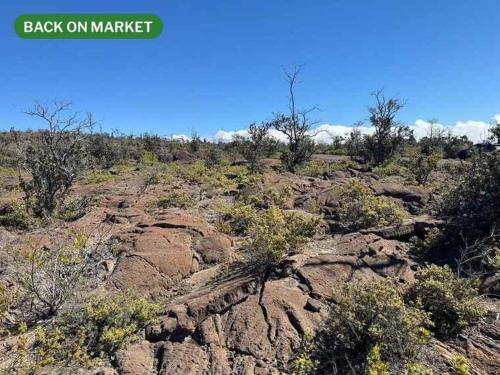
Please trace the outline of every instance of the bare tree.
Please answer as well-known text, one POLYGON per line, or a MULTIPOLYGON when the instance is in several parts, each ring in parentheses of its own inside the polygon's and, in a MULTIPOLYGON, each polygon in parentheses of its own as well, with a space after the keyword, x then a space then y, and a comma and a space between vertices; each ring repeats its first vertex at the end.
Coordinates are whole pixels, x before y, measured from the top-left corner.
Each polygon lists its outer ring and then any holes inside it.
POLYGON ((296 66, 292 73, 285 72, 287 78, 289 90, 289 115, 280 114, 276 114, 274 119, 271 123, 271 126, 285 135, 288 141, 287 150, 282 156, 282 161, 289 171, 294 172, 297 166, 310 159, 314 151, 315 144, 313 138, 315 134, 311 134, 311 129, 316 123, 311 121, 309 117, 310 113, 316 109, 315 107, 305 110, 298 110, 296 106, 295 91, 296 86, 301 69, 301 66, 296 66))
POLYGON ((370 153, 370 157, 375 164, 380 164, 394 155, 402 145, 405 139, 411 135, 411 131, 407 126, 403 126, 396 118, 397 113, 404 107, 405 102, 395 97, 386 98, 382 90, 379 90, 372 93, 376 103, 371 107, 369 107, 370 119, 371 124, 375 129, 374 134, 366 138, 367 142, 367 149, 370 153))
POLYGON ((25 199, 27 206, 37 217, 51 216, 53 212, 64 200, 77 176, 84 169, 86 149, 84 131, 91 129, 95 122, 91 113, 87 113, 83 118, 78 112, 67 113, 71 105, 71 102, 54 101, 51 106, 37 103, 30 109, 25 112, 28 116, 42 120, 46 124, 47 128, 34 133, 32 137, 21 143, 22 168, 30 175, 31 179, 26 179, 20 174, 21 186, 25 194, 25 199))
POLYGON ((456 259, 458 276, 463 276, 479 278, 491 272, 492 265, 488 263, 495 261, 500 254, 499 246, 500 244, 500 230, 499 232, 494 224, 489 234, 484 237, 479 238, 470 243, 463 233, 460 233, 460 237, 464 245, 460 249, 458 258, 456 259))
POLYGON ((101 223, 91 231, 91 235, 75 234, 73 239, 63 239, 56 245, 50 248, 38 245, 34 245, 28 255, 28 266, 26 272, 20 272, 18 276, 23 287, 19 296, 18 304, 22 314, 28 320, 46 319, 57 315, 61 309, 74 297, 88 287, 94 287, 98 276, 97 265, 110 255, 109 242, 112 226, 107 223, 101 223))

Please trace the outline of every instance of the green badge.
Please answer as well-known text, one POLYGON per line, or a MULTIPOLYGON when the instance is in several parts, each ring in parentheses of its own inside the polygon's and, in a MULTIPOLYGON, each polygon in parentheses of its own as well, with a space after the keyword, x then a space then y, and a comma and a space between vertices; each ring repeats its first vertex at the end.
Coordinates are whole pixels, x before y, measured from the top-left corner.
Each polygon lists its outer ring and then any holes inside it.
POLYGON ((34 39, 150 39, 158 37, 161 33, 163 29, 163 22, 158 16, 151 14, 23 14, 15 19, 15 31, 21 38, 34 39))

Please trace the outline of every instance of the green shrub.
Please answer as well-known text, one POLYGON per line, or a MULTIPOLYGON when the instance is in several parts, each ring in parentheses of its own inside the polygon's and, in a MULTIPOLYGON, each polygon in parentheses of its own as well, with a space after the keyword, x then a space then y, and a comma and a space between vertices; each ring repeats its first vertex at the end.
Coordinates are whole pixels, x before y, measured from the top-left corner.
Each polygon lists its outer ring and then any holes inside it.
POLYGON ((84 173, 83 172, 82 179, 82 183, 85 184, 98 184, 115 181, 116 180, 116 176, 107 171, 91 170, 84 173))
POLYGON ((154 320, 158 311, 158 306, 143 298, 139 298, 135 294, 127 292, 109 296, 92 296, 83 306, 79 306, 56 320, 36 326, 34 333, 34 339, 30 340, 28 334, 26 324, 22 323, 19 330, 20 335, 17 347, 13 350, 8 360, 0 364, 6 366, 0 370, 5 370, 9 373, 36 374, 58 368, 68 368, 73 365, 79 368, 84 367, 92 367, 99 364, 101 359, 105 358, 112 359, 116 351, 124 347, 138 331, 154 320))
POLYGON ((6 289, 6 288, 1 285, 0 286, 0 321, 1 323, 2 314, 7 311, 10 305, 10 296, 6 289))
POLYGON ((260 213, 250 224, 248 232, 248 248, 254 253, 263 261, 267 263, 271 263, 279 261, 285 256, 293 252, 299 251, 301 247, 316 233, 320 222, 319 218, 308 218, 304 215, 296 213, 287 213, 277 207, 272 207, 260 213))
POLYGON ((456 180, 448 185, 452 186, 444 196, 440 208, 440 214, 446 221, 441 240, 434 250, 436 255, 442 259, 447 256, 451 262, 457 259, 457 269, 459 273, 474 277, 480 276, 495 271, 490 260, 496 258, 500 244, 500 153, 490 155, 485 154, 473 158, 462 173, 456 176, 456 180))
POLYGON ((24 206, 19 204, 13 203, 4 210, 4 211, 0 216, 0 226, 21 230, 27 230, 31 228, 32 222, 24 206))
POLYGON ((407 364, 406 369, 406 374, 409 375, 433 375, 433 370, 422 364, 418 363, 411 362, 407 364))
POLYGON ((72 319, 72 328, 83 329, 85 346, 89 351, 92 356, 112 355, 126 344, 131 335, 144 327, 154 319, 158 312, 158 306, 150 302, 145 298, 140 298, 131 293, 119 293, 111 297, 107 296, 93 296, 72 319))
POLYGON ((219 216, 217 224, 218 229, 224 233, 235 235, 246 235, 252 223, 256 220, 258 213, 254 206, 250 204, 235 203, 234 205, 219 204, 216 210, 219 216))
POLYGON ((300 346, 294 359, 292 364, 291 375, 313 375, 317 369, 318 363, 317 361, 311 358, 311 357, 315 350, 314 337, 312 333, 307 330, 303 335, 300 346))
POLYGON ((58 212, 58 217, 62 220, 71 222, 79 219, 86 215, 89 210, 90 202, 91 202, 90 198, 86 197, 80 197, 82 198, 77 198, 69 202, 62 204, 58 212))
POLYGON ((478 284, 476 280, 457 278, 448 266, 442 267, 436 265, 432 265, 416 271, 416 282, 410 289, 407 294, 407 300, 416 306, 419 306, 431 314, 435 332, 438 337, 445 338, 451 337, 460 332, 463 328, 476 322, 484 315, 484 309, 478 299, 478 284))
POLYGON ((262 123, 260 126, 253 122, 248 129, 249 136, 248 138, 241 136, 235 136, 233 142, 238 152, 248 161, 250 170, 255 173, 259 171, 260 169, 259 161, 264 155, 272 153, 276 147, 276 141, 269 134, 270 123, 262 123))
POLYGON ((408 169, 416 182, 419 184, 423 185, 428 182, 431 175, 432 171, 437 169, 438 162, 442 159, 442 153, 434 151, 432 154, 428 155, 420 153, 415 153, 411 154, 409 159, 407 163, 408 165, 408 169))
POLYGON ((141 164, 144 166, 154 166, 158 164, 159 163, 159 159, 157 155, 152 152, 148 151, 145 151, 141 158, 140 163, 141 164))
POLYGON ((401 224, 406 216, 404 210, 387 198, 380 196, 375 196, 371 189, 364 183, 359 180, 354 180, 348 185, 343 188, 341 194, 342 198, 334 207, 340 226, 344 227, 350 230, 356 230, 365 228, 386 226, 392 224, 401 224))
POLYGON ((389 372, 390 367, 389 363, 382 360, 381 355, 380 345, 376 344, 370 351, 367 356, 366 362, 366 366, 365 375, 390 375, 390 370, 389 372))
POLYGON ((242 200, 246 204, 251 204, 257 208, 262 209, 266 209, 272 206, 283 207, 288 199, 292 194, 292 189, 288 186, 280 189, 270 188, 266 188, 256 194, 246 198, 242 200))
POLYGON ((334 162, 329 162, 322 160, 311 160, 298 168, 297 174, 305 176, 316 177, 322 177, 337 171, 344 171, 355 166, 354 162, 350 160, 346 161, 334 162))
POLYGON ((329 367, 336 366, 340 373, 349 373, 353 371, 351 366, 355 366, 357 373, 372 369, 377 373, 376 369, 386 371, 387 367, 384 363, 388 363, 391 369, 396 368, 403 368, 405 364, 416 356, 420 347, 426 343, 430 333, 425 327, 430 325, 429 315, 421 310, 408 306, 404 302, 403 295, 397 290, 392 280, 386 279, 379 279, 355 283, 346 283, 334 296, 336 304, 332 311, 324 334, 319 339, 320 354, 323 363, 327 362, 329 367))
POLYGON ((175 191, 168 194, 163 198, 158 201, 158 206, 162 208, 176 208, 185 209, 193 207, 196 205, 196 201, 193 196, 185 191, 175 191))
POLYGON ((452 369, 451 373, 447 373, 444 375, 470 375, 470 365, 469 361, 465 357, 461 355, 458 355, 453 358, 452 363, 452 369))
POLYGON ((152 152, 148 151, 145 151, 142 156, 139 164, 139 168, 143 177, 143 189, 146 189, 148 186, 158 184, 160 181, 160 176, 162 172, 163 168, 163 164, 159 160, 158 156, 152 152))
POLYGON ((442 233, 439 228, 432 228, 427 230, 424 238, 422 238, 415 236, 410 239, 411 245, 411 249, 412 253, 416 256, 424 259, 428 257, 433 248, 439 243, 442 233))
POLYGON ((0 166, 0 176, 9 177, 13 177, 17 176, 17 171, 13 168, 6 167, 0 166))
POLYGON ((230 165, 227 160, 222 160, 219 164, 208 166, 206 162, 202 160, 198 160, 193 163, 185 164, 175 162, 170 164, 170 168, 175 175, 192 183, 202 185, 209 188, 216 189, 220 189, 224 191, 234 190, 240 186, 258 182, 260 179, 259 175, 254 174, 245 166, 230 165))
POLYGON ((382 164, 373 169, 373 173, 380 177, 399 176, 407 178, 410 176, 410 172, 407 167, 402 164, 399 160, 391 159, 386 161, 382 164))

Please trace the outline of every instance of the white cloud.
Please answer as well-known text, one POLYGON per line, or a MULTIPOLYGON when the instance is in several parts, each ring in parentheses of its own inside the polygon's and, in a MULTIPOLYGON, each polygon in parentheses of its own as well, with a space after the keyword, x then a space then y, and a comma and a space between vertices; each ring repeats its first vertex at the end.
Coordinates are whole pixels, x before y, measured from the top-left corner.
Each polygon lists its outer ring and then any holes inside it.
POLYGON ((431 134, 431 131, 435 132, 442 131, 446 131, 447 127, 443 124, 439 123, 431 123, 427 121, 419 119, 412 125, 410 125, 410 129, 414 131, 414 135, 417 140, 422 138, 431 134))
POLYGON ((457 122, 453 129, 453 134, 458 135, 466 135, 469 139, 475 143, 478 143, 487 140, 488 136, 488 131, 491 125, 484 122, 478 121, 473 121, 469 120, 464 122, 457 122))
POLYGON ((214 139, 215 141, 228 142, 232 141, 234 136, 239 135, 239 136, 248 137, 249 135, 247 130, 243 128, 243 130, 232 131, 228 131, 220 130, 215 134, 214 139))
MULTIPOLYGON (((459 121, 454 125, 449 126, 441 123, 431 123, 422 119, 418 119, 414 124, 410 125, 411 131, 412 129, 417 140, 430 134, 431 128, 435 131, 440 131, 451 132, 451 134, 458 136, 466 135, 469 139, 475 143, 482 142, 488 138, 488 130, 492 125, 482 121, 475 121, 471 120, 463 121, 459 121)), ((330 144, 333 136, 347 136, 355 127, 344 125, 322 124, 310 132, 314 135, 315 142, 330 144)), ((232 140, 234 135, 246 137, 249 135, 247 129, 241 129, 234 131, 229 131, 219 130, 212 139, 217 141, 228 142, 232 140)), ((287 142, 286 136, 282 133, 274 129, 270 129, 270 135, 276 139, 287 142)), ((360 126, 356 128, 363 134, 373 134, 373 127, 369 126, 360 126)), ((500 114, 493 117, 496 121, 500 121, 500 114)))
POLYGON ((170 138, 173 140, 190 141, 191 139, 192 138, 184 134, 173 134, 170 138))
POLYGON ((479 143, 486 140, 488 137, 488 130, 491 126, 490 124, 480 121, 475 121, 471 120, 465 121, 458 121, 454 126, 449 126, 439 123, 434 123, 432 124, 424 120, 417 120, 414 124, 409 127, 414 131, 415 139, 419 139, 430 134, 432 128, 434 131, 446 131, 456 136, 461 136, 466 135, 469 139, 475 143, 479 143))
MULTIPOLYGON (((333 136, 341 136, 345 137, 355 128, 351 126, 339 125, 324 124, 317 127, 313 132, 315 141, 319 143, 324 143, 326 144, 331 143, 333 136)), ((373 128, 368 126, 360 126, 356 128, 363 134, 370 134, 373 132, 373 128)))

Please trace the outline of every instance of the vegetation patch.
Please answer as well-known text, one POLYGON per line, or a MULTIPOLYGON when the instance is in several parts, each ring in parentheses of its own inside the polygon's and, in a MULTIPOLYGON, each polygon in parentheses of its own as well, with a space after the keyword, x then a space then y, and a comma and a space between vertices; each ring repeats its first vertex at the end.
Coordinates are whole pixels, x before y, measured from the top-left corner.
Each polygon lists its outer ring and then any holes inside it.
POLYGON ((434 265, 417 270, 416 277, 417 281, 410 289, 407 295, 407 300, 416 306, 418 306, 430 313, 436 336, 443 338, 447 338, 452 337, 459 333, 464 328, 478 321, 485 313, 478 297, 478 281, 476 280, 459 278, 453 274, 452 270, 448 266, 442 267, 434 265))
POLYGON ((193 163, 187 164, 175 162, 170 164, 169 167, 177 177, 182 178, 192 183, 203 185, 209 188, 216 189, 220 189, 224 191, 236 190, 240 185, 248 185, 260 181, 260 176, 251 172, 246 166, 240 165, 232 165, 226 160, 221 161, 220 163, 209 167, 205 160, 198 160, 193 163))
POLYGON ((311 160, 306 163, 297 169, 297 174, 300 175, 314 177, 322 177, 327 176, 335 172, 340 171, 344 172, 348 169, 356 166, 356 162, 349 160, 345 161, 333 162, 329 162, 322 160, 311 160))
POLYGON ((373 173, 380 177, 396 176, 400 176, 406 178, 410 178, 410 172, 407 167, 402 164, 399 160, 395 159, 390 159, 373 169, 373 173))
POLYGON ((280 189, 272 188, 266 188, 260 191, 256 194, 243 199, 244 204, 250 204, 257 208, 262 209, 266 209, 275 206, 283 208, 288 198, 291 197, 293 190, 288 185, 280 189))
POLYGON ((102 359, 110 360, 117 350, 124 348, 137 332, 155 319, 158 311, 158 306, 129 292, 106 296, 92 296, 82 305, 76 307, 70 312, 64 314, 59 318, 46 324, 37 325, 34 331, 34 339, 28 330, 26 324, 21 324, 19 330, 18 343, 10 355, 10 360, 3 363, 5 367, 1 370, 19 373, 38 373, 52 369, 63 368, 74 366, 89 368, 99 365, 102 359))
POLYGON ((380 196, 375 196, 373 192, 365 183, 360 180, 353 180, 341 190, 341 200, 336 203, 335 210, 340 229, 343 228, 350 230, 356 230, 366 228, 387 226, 391 224, 396 225, 401 224, 406 216, 405 211, 388 198, 380 196))
POLYGON ((397 290, 393 281, 389 279, 380 279, 353 284, 347 284, 336 293, 334 298, 336 303, 332 311, 325 331, 318 335, 318 351, 316 355, 324 369, 337 368, 340 373, 349 373, 353 368, 359 373, 387 374, 391 371, 401 370, 416 357, 419 350, 427 341, 430 334, 426 327, 430 326, 431 322, 428 313, 405 304, 402 293, 397 290))
POLYGON ((305 214, 295 212, 289 213, 274 206, 260 213, 250 222, 248 234, 248 249, 254 253, 266 263, 271 263, 278 262, 285 256, 291 253, 299 251, 303 245, 307 243, 309 239, 315 235, 320 223, 320 218, 316 217, 306 217, 305 214))
POLYGON ((17 176, 17 171, 13 168, 0 166, 0 176, 5 177, 13 177, 17 176))
POLYGON ((186 209, 194 207, 196 205, 196 201, 191 194, 183 190, 181 191, 175 191, 168 194, 164 197, 158 201, 158 207, 167 209, 168 208, 175 208, 186 209))
POLYGON ((69 202, 65 202, 60 208, 58 212, 58 217, 63 220, 69 222, 77 220, 81 218, 86 215, 89 210, 91 202, 91 199, 87 197, 78 197, 69 202))
POLYGON ((88 171, 87 171, 82 174, 82 183, 87 185, 94 184, 101 184, 109 182, 112 182, 116 180, 116 176, 112 174, 108 171, 92 170, 88 171))
POLYGON ((0 216, 0 226, 13 229, 22 230, 28 230, 33 224, 31 219, 28 214, 23 204, 13 203, 5 206, 1 209, 0 216))

